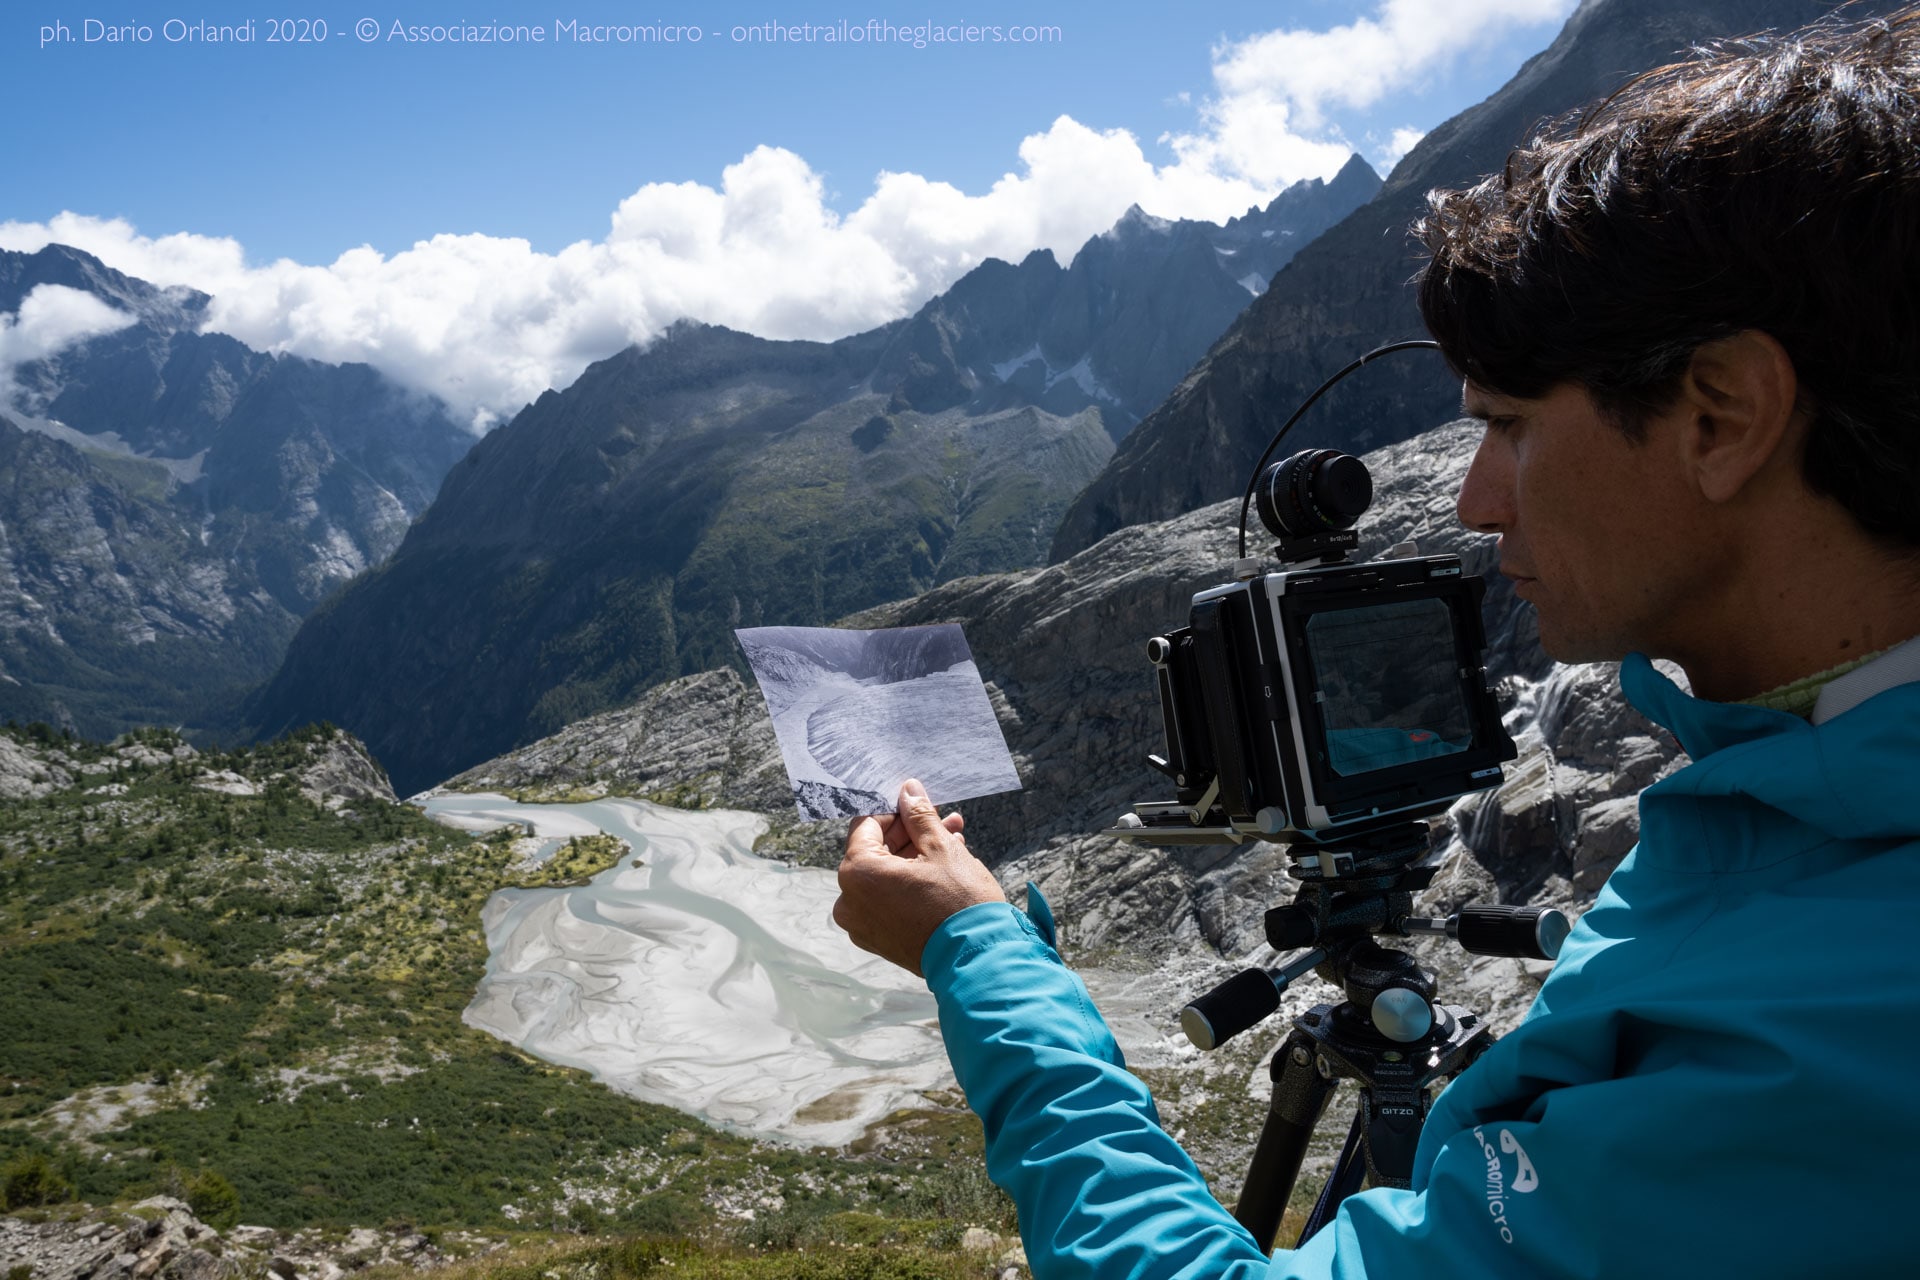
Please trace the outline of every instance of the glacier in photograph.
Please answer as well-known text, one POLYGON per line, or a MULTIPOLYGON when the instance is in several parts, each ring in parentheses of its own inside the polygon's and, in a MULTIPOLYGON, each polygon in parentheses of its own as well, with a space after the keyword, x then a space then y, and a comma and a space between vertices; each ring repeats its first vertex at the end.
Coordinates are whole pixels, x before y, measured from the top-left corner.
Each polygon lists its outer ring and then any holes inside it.
POLYGON ((801 818, 808 820, 893 812, 899 788, 909 778, 919 778, 936 805, 1020 788, 1020 781, 976 665, 958 624, 867 630, 770 626, 736 630, 765 698, 801 818))

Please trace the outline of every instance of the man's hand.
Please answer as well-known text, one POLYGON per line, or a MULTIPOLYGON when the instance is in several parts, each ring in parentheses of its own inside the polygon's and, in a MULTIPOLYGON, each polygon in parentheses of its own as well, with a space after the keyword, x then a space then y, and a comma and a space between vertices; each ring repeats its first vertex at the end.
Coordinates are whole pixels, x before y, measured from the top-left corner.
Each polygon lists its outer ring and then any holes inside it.
POLYGON ((846 931, 854 944, 923 977, 919 960, 927 942, 940 923, 962 908, 984 902, 1007 901, 994 875, 968 849, 961 833, 965 824, 957 812, 942 820, 920 782, 910 779, 902 786, 896 815, 858 817, 851 826, 838 876, 841 894, 832 911, 832 920, 846 931))

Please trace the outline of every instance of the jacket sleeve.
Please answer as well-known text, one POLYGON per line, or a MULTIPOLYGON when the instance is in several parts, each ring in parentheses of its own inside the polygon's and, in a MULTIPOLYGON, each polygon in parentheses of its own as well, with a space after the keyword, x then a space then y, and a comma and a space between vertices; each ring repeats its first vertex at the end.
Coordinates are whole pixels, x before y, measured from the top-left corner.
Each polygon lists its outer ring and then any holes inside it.
POLYGON ((968 907, 945 922, 929 941, 921 963, 938 1005, 943 1036, 960 1084, 984 1126, 988 1175, 1014 1199, 1035 1280, 1362 1280, 1366 1277, 1565 1275, 1583 1270, 1565 1247, 1568 1231, 1591 1226, 1585 1198, 1541 1193, 1526 1153, 1548 1148, 1535 1123, 1510 1122, 1460 1130, 1439 1141, 1421 1191, 1370 1189, 1346 1200, 1335 1220, 1301 1248, 1263 1256, 1250 1234, 1216 1202, 1192 1160, 1162 1127, 1148 1090, 1124 1068, 1123 1056, 1080 979, 1065 967, 1039 927, 1009 904, 968 907))
POLYGON ((1067 969, 1030 918, 1006 903, 966 907, 938 928, 923 953, 922 966, 937 1001, 943 1035, 961 1087, 984 1125, 988 1174, 1016 1203, 1023 1238, 1035 1280, 1207 1277, 1211 1280, 1261 1280, 1271 1267, 1249 1233, 1215 1201, 1194 1163, 1162 1127, 1146 1087, 1126 1070, 1118 1047, 1079 978, 1067 969))

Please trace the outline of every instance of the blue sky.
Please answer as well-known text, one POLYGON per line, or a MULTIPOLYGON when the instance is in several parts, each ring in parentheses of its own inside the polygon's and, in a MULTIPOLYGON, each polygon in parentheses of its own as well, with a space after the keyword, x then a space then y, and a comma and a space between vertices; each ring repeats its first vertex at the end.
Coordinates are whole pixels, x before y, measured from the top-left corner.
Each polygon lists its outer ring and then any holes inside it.
POLYGON ((254 345, 335 359, 364 358, 477 410, 500 410, 683 313, 775 336, 833 337, 909 311, 981 259, 1050 246, 1062 257, 1137 200, 1154 213, 1222 218, 1357 149, 1384 172, 1407 140, 1488 95, 1555 35, 1573 0, 1293 0, 1289 3, 1052 3, 1047 0, 920 0, 914 4, 787 0, 746 3, 419 3, 412 0, 313 0, 296 5, 16 2, 0 22, 0 78, 11 102, 0 201, 0 248, 70 240, 145 278, 206 288, 223 302, 222 324, 254 345), (770 42, 739 37, 766 24, 840 23, 1056 29, 1037 43, 770 42), (488 337, 475 312, 501 332, 539 330, 495 372, 425 375, 488 337), (557 23, 694 26, 700 40, 586 44, 562 38, 557 23), (394 24, 538 27, 543 44, 395 39, 394 24), (210 44, 168 39, 199 20, 216 27, 250 20, 253 43, 210 44), (634 271, 624 297, 578 304, 587 284, 634 271), (94 39, 133 24, 134 39, 94 39), (273 31, 270 17, 308 20, 273 31))

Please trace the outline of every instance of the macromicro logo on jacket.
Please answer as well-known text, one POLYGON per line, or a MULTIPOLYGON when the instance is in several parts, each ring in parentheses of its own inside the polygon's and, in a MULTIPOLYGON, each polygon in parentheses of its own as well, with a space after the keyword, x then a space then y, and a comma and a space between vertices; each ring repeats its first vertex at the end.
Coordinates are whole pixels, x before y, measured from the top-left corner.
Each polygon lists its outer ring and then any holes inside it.
POLYGON ((1539 1186, 1539 1177, 1529 1157, 1508 1129, 1500 1129, 1498 1136, 1498 1150, 1485 1136, 1481 1128, 1477 1127, 1471 1132, 1481 1145, 1487 1161, 1487 1201, 1489 1213, 1503 1241, 1510 1245, 1514 1243, 1514 1235, 1507 1217, 1507 1197, 1511 1194, 1524 1194, 1534 1191, 1539 1186), (1501 1157, 1502 1152, 1515 1156, 1515 1170, 1510 1182, 1505 1174, 1501 1157))

